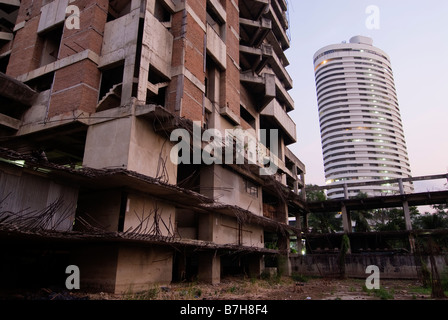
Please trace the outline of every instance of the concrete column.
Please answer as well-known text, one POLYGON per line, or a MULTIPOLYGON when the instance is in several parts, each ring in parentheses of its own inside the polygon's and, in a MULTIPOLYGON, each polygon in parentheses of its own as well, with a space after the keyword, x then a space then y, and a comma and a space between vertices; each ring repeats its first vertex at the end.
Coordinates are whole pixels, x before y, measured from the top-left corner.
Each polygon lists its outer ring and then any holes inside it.
POLYGON ((305 175, 302 171, 302 173, 300 173, 300 178, 302 182, 303 188, 301 190, 301 199, 304 201, 306 201, 306 196, 305 179, 305 175))
POLYGON ((296 225, 295 227, 301 230, 302 230, 301 217, 300 213, 296 214, 296 225))
POLYGON ((280 254, 277 259, 278 270, 279 274, 286 276, 291 276, 291 263, 289 258, 290 248, 290 243, 289 236, 287 235, 285 236, 281 234, 279 234, 278 239, 278 246, 281 251, 285 252, 284 254, 280 254))
POLYGON ((410 214, 409 206, 407 201, 403 201, 403 208, 405 220, 406 230, 412 230, 412 225, 411 221, 410 214))
MULTIPOLYGON (((410 212, 408 202, 404 199, 402 204, 404 213, 405 220, 406 230, 412 230, 412 226, 410 216, 410 212)), ((401 195, 405 195, 404 191, 403 180, 401 179, 399 179, 399 187, 400 193, 401 195)))
MULTIPOLYGON (((412 229, 412 225, 411 221, 410 214, 409 206, 407 201, 403 201, 403 209, 405 220, 406 230, 411 231, 412 229)), ((409 234, 409 239, 410 249, 411 253, 414 253, 415 249, 415 240, 412 234, 410 236, 409 234)))
POLYGON ((296 180, 295 180, 293 184, 294 192, 296 194, 298 194, 298 172, 296 164, 295 166, 294 164, 292 172, 296 180))
POLYGON ((305 213, 304 216, 303 230, 306 232, 308 232, 309 226, 308 219, 309 213, 305 213))
POLYGON ((264 261, 263 256, 257 255, 253 255, 248 258, 248 266, 249 276, 255 278, 259 277, 262 273, 264 270, 264 261))
POLYGON ((344 232, 349 233, 353 232, 352 231, 352 228, 350 215, 349 211, 343 203, 341 210, 342 214, 344 232))
POLYGON ((344 184, 344 195, 345 199, 349 199, 348 187, 347 184, 344 184))
POLYGON ((204 252, 199 255, 198 264, 198 280, 201 281, 212 284, 219 284, 220 282, 221 265, 220 256, 215 252, 204 252))
MULTIPOLYGON (((412 226, 408 202, 404 199, 402 203, 403 210, 404 214, 406 230, 410 231, 412 230, 412 226)), ((409 240, 411 253, 414 253, 415 249, 415 240, 413 236, 414 235, 409 235, 409 240)), ((399 186, 400 194, 404 196, 405 195, 404 191, 403 180, 399 178, 399 186)))

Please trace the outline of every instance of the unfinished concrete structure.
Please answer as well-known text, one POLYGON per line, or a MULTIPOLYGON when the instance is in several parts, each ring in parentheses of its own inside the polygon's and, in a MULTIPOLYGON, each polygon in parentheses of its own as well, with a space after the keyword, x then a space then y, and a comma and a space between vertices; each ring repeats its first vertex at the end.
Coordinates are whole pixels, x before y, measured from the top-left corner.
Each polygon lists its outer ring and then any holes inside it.
MULTIPOLYGON (((1 238, 15 242, 3 252, 9 262, 2 266, 2 273, 22 277, 33 263, 38 265, 44 255, 52 257, 46 266, 34 270, 51 273, 63 282, 67 264, 77 264, 81 271, 81 286, 115 292, 147 289, 150 285, 195 278, 213 283, 219 282, 222 275, 241 271, 256 277, 265 267, 265 256, 289 255, 291 235, 300 239, 300 225, 289 226, 288 217, 299 217, 304 207, 298 192, 304 187, 305 166, 286 147, 296 141, 296 126, 288 114, 295 106, 287 90, 292 89, 292 80, 285 68, 289 64, 284 52, 289 46, 285 0, 111 0, 54 0, 22 1, 0 0, 5 31, 0 33, 1 100, 0 113, 0 217, 1 238), (255 138, 260 161, 250 164, 248 151, 243 164, 178 164, 169 160, 177 141, 171 141, 170 134, 179 127, 193 133, 196 126, 200 126, 201 133, 210 128, 221 130, 240 128, 255 138), (79 28, 69 28, 66 23, 68 4, 79 8, 79 28), (272 139, 263 139, 262 130, 278 130, 278 152, 271 152, 272 139), (267 166, 266 158, 279 168, 274 175, 260 175, 260 168, 267 166), (28 265, 20 258, 28 254, 28 265)), ((291 272, 287 259, 280 259, 283 272, 291 272)), ((201 148, 207 148, 207 141, 201 141, 201 148)))

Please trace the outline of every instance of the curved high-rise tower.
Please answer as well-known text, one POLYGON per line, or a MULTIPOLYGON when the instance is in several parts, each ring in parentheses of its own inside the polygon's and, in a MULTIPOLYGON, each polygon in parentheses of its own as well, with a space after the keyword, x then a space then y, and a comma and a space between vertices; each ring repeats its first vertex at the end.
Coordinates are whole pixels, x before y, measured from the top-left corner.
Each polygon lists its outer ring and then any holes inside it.
MULTIPOLYGON (((349 196, 354 196, 361 192, 374 196, 398 193, 399 188, 398 184, 387 183, 391 179, 411 177, 411 173, 391 64, 388 54, 373 46, 372 39, 361 36, 354 36, 349 42, 327 46, 317 51, 314 56, 315 76, 325 174, 328 185, 340 184, 348 186, 349 196), (371 180, 384 180, 384 184, 350 187, 351 183, 365 182, 371 180)), ((328 197, 332 199, 344 197, 344 189, 329 189, 328 197)), ((412 192, 412 185, 404 183, 404 192, 412 192)))

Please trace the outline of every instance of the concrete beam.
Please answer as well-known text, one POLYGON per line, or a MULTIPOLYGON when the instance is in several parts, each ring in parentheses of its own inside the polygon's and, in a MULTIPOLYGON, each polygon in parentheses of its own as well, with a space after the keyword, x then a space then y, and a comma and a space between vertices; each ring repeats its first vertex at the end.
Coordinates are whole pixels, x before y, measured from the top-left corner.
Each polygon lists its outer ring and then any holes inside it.
MULTIPOLYGON (((444 173, 446 174, 433 175, 413 177, 405 178, 401 178, 385 180, 380 180, 370 181, 355 183, 349 183, 349 187, 365 186, 374 185, 380 185, 385 183, 394 184, 394 183, 407 182, 424 181, 431 180, 448 179, 448 173, 444 173)), ((341 188, 344 186, 342 184, 333 185, 323 186, 308 188, 309 191, 327 190, 341 188)))
POLYGON ((291 141, 289 142, 293 143, 297 141, 296 125, 289 115, 285 112, 277 100, 273 100, 262 110, 260 114, 264 116, 269 116, 274 118, 281 127, 291 141))
POLYGON ((99 56, 94 52, 88 49, 85 50, 54 62, 33 70, 25 74, 18 76, 17 79, 22 82, 26 82, 28 81, 57 70, 76 63, 81 61, 87 59, 97 64, 98 64, 99 60, 99 56))
POLYGON ((13 33, 7 32, 0 32, 0 40, 4 40, 9 41, 13 40, 13 33))
POLYGON ((335 212, 340 210, 341 202, 350 210, 365 210, 383 208, 394 208, 403 206, 403 201, 407 201, 409 206, 418 206, 448 203, 448 190, 443 191, 429 192, 402 195, 398 195, 378 197, 374 197, 362 199, 347 199, 349 200, 341 199, 329 200, 321 202, 311 202, 307 203, 308 210, 312 212, 335 212))
POLYGON ((0 5, 3 4, 11 6, 20 7, 20 1, 18 0, 0 0, 0 5))
POLYGON ((26 106, 31 106, 34 102, 38 95, 38 93, 26 85, 19 81, 11 77, 4 74, 5 73, 0 73, 0 96, 4 97, 17 102, 26 106))
POLYGON ((0 126, 3 126, 16 130, 20 129, 21 121, 3 114, 0 114, 0 126))

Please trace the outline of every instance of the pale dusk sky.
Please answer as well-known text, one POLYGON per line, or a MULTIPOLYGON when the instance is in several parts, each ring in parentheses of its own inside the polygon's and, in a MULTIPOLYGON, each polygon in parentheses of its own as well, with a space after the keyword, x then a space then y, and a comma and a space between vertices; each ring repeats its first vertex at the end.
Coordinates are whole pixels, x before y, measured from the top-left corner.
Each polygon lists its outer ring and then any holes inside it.
MULTIPOLYGON (((316 51, 327 45, 348 41, 352 36, 361 35, 372 37, 375 46, 383 50, 390 56, 410 161, 412 176, 419 176, 448 173, 448 104, 447 100, 448 84, 448 1, 444 0, 368 0, 322 0, 306 1, 288 0, 290 26, 291 48, 285 51, 290 63, 287 69, 294 81, 294 86, 290 93, 295 102, 295 110, 289 114, 296 123, 298 142, 289 148, 306 164, 306 183, 321 185, 325 183, 314 77, 313 56, 316 51), (368 29, 365 22, 371 15, 365 11, 372 4, 379 9, 379 29, 368 29)), ((415 183, 416 192, 445 189, 446 179, 415 183)))

